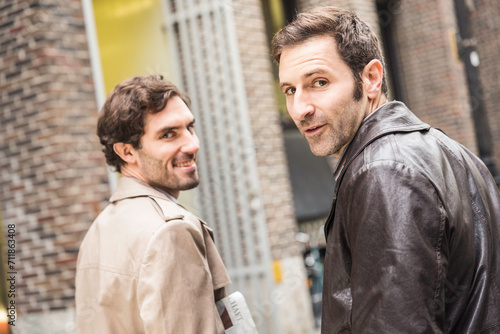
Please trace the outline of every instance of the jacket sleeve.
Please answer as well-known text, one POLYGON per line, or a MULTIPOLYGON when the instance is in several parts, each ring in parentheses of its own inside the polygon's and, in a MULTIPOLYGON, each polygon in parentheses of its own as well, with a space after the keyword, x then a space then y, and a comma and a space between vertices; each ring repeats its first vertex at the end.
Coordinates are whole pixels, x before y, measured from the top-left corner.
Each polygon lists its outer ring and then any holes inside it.
POLYGON ((435 189, 426 177, 402 164, 389 161, 380 161, 366 166, 348 181, 347 190, 341 204, 345 206, 346 241, 350 249, 351 257, 352 329, 353 333, 442 333, 444 325, 444 281, 447 258, 446 246, 443 241, 446 215, 435 189))
POLYGON ((216 309, 212 279, 205 255, 204 239, 200 231, 190 223, 180 220, 175 220, 167 223, 159 229, 151 239, 144 257, 138 281, 137 294, 141 317, 144 323, 145 333, 157 333, 170 334, 187 333, 214 334, 220 332, 220 320, 216 309))

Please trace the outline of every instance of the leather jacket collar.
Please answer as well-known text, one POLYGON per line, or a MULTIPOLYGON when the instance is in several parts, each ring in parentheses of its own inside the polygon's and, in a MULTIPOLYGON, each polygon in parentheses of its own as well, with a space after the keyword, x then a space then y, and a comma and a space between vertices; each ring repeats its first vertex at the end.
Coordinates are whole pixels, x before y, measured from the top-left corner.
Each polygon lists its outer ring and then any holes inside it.
POLYGON ((404 103, 397 101, 387 103, 378 110, 375 114, 364 121, 361 125, 352 141, 344 153, 344 155, 337 166, 334 175, 338 175, 336 183, 332 205, 329 216, 326 221, 324 229, 326 238, 328 236, 328 231, 330 226, 333 222, 336 201, 339 188, 346 170, 356 157, 370 144, 377 139, 391 133, 402 132, 427 131, 432 127, 419 119, 410 111, 404 103))
MULTIPOLYGON (((409 132, 426 130, 430 129, 430 125, 425 123, 420 120, 408 109, 404 103, 396 101, 386 103, 386 104, 372 116, 362 123, 355 136, 345 153, 345 162, 343 170, 339 176, 338 181, 340 181, 346 169, 353 160, 371 143, 375 140, 390 133, 403 132, 409 132)), ((337 182, 335 194, 337 192, 340 182, 337 182)), ((341 167, 337 165, 337 169, 341 167)))

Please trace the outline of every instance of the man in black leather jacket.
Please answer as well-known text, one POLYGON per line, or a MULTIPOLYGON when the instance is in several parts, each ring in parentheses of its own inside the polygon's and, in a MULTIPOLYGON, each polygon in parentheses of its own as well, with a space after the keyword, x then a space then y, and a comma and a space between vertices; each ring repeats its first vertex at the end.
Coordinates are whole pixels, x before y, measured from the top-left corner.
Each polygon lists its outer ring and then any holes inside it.
POLYGON ((335 175, 336 183, 332 209, 325 226, 327 241, 323 298, 322 333, 500 333, 500 194, 492 176, 482 162, 465 148, 442 133, 419 120, 402 102, 387 102, 383 60, 376 36, 354 13, 331 7, 324 7, 301 14, 273 38, 273 55, 279 66, 281 88, 286 97, 288 111, 307 140, 313 153, 320 156, 332 154, 340 158, 335 175))

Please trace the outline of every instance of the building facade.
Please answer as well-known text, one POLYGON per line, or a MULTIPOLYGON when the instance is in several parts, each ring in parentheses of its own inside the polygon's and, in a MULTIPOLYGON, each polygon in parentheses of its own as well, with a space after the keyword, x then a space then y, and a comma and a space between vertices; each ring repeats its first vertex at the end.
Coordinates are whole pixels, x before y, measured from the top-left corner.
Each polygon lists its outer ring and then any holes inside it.
POLYGON ((261 333, 316 333, 312 302, 302 252, 312 246, 322 248, 321 226, 328 208, 325 203, 314 215, 303 214, 298 198, 303 189, 291 180, 305 174, 308 170, 288 168, 297 159, 295 151, 286 149, 287 138, 282 101, 276 93, 276 68, 270 59, 269 40, 273 32, 296 12, 318 5, 334 5, 354 10, 377 31, 384 46, 392 98, 402 100, 423 120, 445 132, 487 160, 492 170, 500 163, 500 75, 496 60, 500 52, 500 4, 491 0, 430 0, 408 1, 384 0, 248 0, 126 0, 120 2, 104 0, 8 0, 0 4, 0 215, 3 231, 1 255, 4 269, 0 297, 7 316, 15 307, 13 333, 72 333, 74 329, 74 282, 77 253, 81 240, 93 220, 106 205, 117 177, 107 169, 95 131, 98 111, 109 89, 128 76, 161 73, 189 93, 193 101, 192 109, 199 122, 201 186, 195 191, 189 192, 181 201, 214 227, 217 243, 234 283, 232 289, 243 291, 261 333), (310 235, 307 248, 295 238, 300 230, 310 235), (466 17, 456 14, 465 8, 466 17))

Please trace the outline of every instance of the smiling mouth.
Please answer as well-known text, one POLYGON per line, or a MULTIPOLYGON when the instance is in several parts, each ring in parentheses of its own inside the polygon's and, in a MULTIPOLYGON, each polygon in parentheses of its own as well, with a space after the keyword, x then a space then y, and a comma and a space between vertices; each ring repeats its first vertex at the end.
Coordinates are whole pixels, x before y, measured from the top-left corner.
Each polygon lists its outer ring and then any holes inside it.
POLYGON ((193 159, 189 160, 183 161, 182 162, 178 162, 172 165, 175 167, 189 167, 195 165, 195 160, 193 159))

